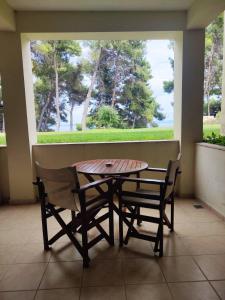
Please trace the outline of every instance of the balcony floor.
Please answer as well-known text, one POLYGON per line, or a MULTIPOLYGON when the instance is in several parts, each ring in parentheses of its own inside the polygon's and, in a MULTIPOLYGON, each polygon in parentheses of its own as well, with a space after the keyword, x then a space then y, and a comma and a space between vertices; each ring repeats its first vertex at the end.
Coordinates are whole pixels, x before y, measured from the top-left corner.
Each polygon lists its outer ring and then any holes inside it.
MULTIPOLYGON (((177 200, 175 208, 175 231, 172 235, 165 227, 165 253, 162 259, 153 256, 152 246, 149 242, 131 239, 128 245, 119 250, 118 243, 118 219, 115 215, 115 231, 116 243, 115 247, 109 247, 104 240, 90 250, 91 266, 83 271, 81 258, 75 249, 71 245, 67 237, 63 237, 53 245, 52 249, 47 252, 43 252, 39 205, 4 206, 0 208, 0 300, 28 300, 33 299, 38 300, 53 299, 58 300, 111 299, 146 300, 144 299, 162 300, 179 299, 186 300, 205 299, 203 300, 225 299, 225 222, 207 208, 197 209, 193 207, 195 200, 177 200)), ((49 221, 50 235, 59 228, 54 220, 49 221)), ((150 227, 143 223, 141 230, 154 230, 154 226, 150 227)), ((65 213, 65 218, 69 219, 69 215, 65 213)))

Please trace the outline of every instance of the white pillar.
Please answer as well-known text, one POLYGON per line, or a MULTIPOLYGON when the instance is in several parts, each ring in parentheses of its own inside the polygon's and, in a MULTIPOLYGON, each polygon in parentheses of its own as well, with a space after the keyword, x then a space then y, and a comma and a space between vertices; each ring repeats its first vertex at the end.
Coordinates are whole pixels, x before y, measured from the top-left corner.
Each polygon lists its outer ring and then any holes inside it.
POLYGON ((29 202, 34 200, 34 195, 32 183, 33 176, 32 167, 32 144, 36 142, 36 131, 34 107, 32 78, 31 61, 29 43, 24 37, 21 41, 19 33, 14 33, 0 32, 0 71, 2 78, 2 91, 4 103, 6 133, 8 164, 9 177, 10 199, 11 203, 29 202))
POLYGON ((223 67, 222 84, 222 96, 221 113, 221 135, 225 136, 225 11, 224 13, 224 34, 223 51, 223 67))
POLYGON ((195 163, 195 143, 202 141, 203 131, 203 99, 204 77, 204 30, 186 30, 177 38, 175 48, 175 103, 174 107, 175 131, 175 138, 180 141, 180 149, 182 153, 182 174, 180 178, 179 194, 184 197, 193 196, 195 188, 194 185, 195 163))

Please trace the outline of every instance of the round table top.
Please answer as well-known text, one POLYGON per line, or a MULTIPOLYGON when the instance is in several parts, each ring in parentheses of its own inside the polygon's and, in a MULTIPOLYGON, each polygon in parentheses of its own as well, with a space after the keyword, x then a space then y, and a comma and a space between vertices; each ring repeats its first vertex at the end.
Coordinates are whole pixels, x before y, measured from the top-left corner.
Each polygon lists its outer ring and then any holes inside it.
POLYGON ((95 160, 90 160, 78 162, 74 165, 79 173, 94 175, 117 175, 130 174, 138 172, 147 168, 149 164, 143 161, 128 159, 97 159, 95 160))

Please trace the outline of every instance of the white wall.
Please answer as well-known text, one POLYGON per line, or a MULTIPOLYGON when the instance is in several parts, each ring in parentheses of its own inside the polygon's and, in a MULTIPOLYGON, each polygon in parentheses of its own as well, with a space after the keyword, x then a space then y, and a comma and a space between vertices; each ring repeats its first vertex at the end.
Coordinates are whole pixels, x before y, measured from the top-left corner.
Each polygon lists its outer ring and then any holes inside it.
POLYGON ((203 143, 197 143, 196 146, 196 153, 195 176, 195 189, 196 197, 204 202, 210 206, 225 217, 225 147, 203 143))

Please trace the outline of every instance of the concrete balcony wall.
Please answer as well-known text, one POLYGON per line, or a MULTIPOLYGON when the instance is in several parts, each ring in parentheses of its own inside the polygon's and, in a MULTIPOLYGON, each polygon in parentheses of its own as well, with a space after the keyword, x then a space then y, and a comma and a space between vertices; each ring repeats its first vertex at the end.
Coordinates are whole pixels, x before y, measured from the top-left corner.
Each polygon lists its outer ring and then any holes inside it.
POLYGON ((9 197, 9 177, 8 170, 7 151, 7 147, 5 146, 1 146, 0 149, 0 188, 0 204, 6 201, 8 201, 9 197))
MULTIPOLYGON (((172 141, 154 141, 132 142, 123 142, 101 143, 88 143, 66 144, 57 144, 35 145, 33 147, 33 160, 38 162, 45 167, 56 168, 67 166, 79 161, 92 159, 111 158, 124 158, 142 160, 148 162, 151 167, 166 167, 169 159, 175 159, 179 151, 179 141, 174 140, 172 141)), ((84 180, 81 175, 81 184, 83 184, 84 180)), ((142 176, 148 176, 144 172, 142 176)))
POLYGON ((197 198, 201 200, 214 209, 219 213, 225 217, 225 147, 221 146, 204 143, 197 143, 196 146, 196 152, 195 175, 195 194, 197 198))

